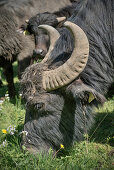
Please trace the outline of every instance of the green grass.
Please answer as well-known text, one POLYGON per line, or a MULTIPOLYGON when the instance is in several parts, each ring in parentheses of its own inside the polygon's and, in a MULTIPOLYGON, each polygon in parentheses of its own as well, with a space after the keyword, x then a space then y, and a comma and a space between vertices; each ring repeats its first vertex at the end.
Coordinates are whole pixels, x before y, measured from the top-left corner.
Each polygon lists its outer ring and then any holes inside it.
MULTIPOLYGON (((20 144, 21 146, 21 137, 20 132, 22 131, 24 122, 25 112, 25 107, 21 98, 22 97, 18 97, 13 101, 9 101, 5 97, 2 105, 0 105, 0 170, 12 170, 16 169, 21 170, 33 170, 31 169, 38 170, 113 170, 114 162, 113 156, 114 132, 113 128, 114 126, 114 98, 112 95, 108 100, 104 105, 104 106, 97 109, 96 122, 94 126, 89 134, 85 134, 85 140, 81 142, 77 143, 77 141, 71 148, 59 149, 57 154, 53 155, 51 148, 48 155, 35 155, 37 156, 32 155, 28 152, 25 152, 26 148, 21 149, 20 144), (16 128, 15 132, 12 136, 7 130, 10 125, 16 128), (6 128, 7 133, 5 134, 1 131, 6 128), (6 139, 6 143, 4 142, 6 139)), ((7 91, 5 79, 3 79, 4 86, 0 91, 0 96, 3 97, 7 91), (3 89, 5 85, 6 90, 3 89)), ((15 77, 16 88, 18 93, 19 87, 19 83, 17 77, 15 77)), ((16 70, 16 66, 14 63, 14 67, 16 70)))
POLYGON ((114 137, 113 139, 114 133, 114 95, 112 98, 108 99, 108 100, 104 105, 104 106, 97 109, 96 112, 97 112, 95 124, 93 128, 90 133, 92 140, 94 139, 95 142, 106 143, 108 141, 109 144, 113 146, 114 146, 114 137))

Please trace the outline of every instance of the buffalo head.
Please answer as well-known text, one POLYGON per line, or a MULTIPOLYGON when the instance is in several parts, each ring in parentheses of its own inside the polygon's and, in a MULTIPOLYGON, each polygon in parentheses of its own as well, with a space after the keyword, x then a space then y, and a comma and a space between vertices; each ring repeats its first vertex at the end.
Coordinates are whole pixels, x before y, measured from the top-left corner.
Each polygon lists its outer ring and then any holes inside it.
POLYGON ((49 68, 49 64, 51 57, 50 53, 53 49, 56 41, 60 36, 56 29, 50 26, 44 25, 38 27, 44 29, 48 32, 50 39, 50 47, 48 52, 46 56, 41 63, 34 64, 26 69, 21 82, 22 84, 23 94, 27 102, 26 107, 26 115, 24 127, 24 130, 28 132, 27 136, 23 136, 23 143, 27 148, 30 151, 34 153, 39 152, 47 152, 51 146, 55 151, 59 146, 60 144, 64 144, 65 146, 69 146, 75 141, 82 140, 84 134, 91 126, 93 122, 93 116, 91 112, 92 108, 92 105, 89 100, 89 94, 92 94, 94 99, 100 100, 104 98, 96 92, 96 91, 86 85, 80 80, 79 75, 84 69, 86 65, 88 59, 89 51, 89 45, 88 40, 85 34, 81 28, 73 23, 67 21, 64 25, 66 27, 70 30, 74 39, 74 49, 72 53, 70 58, 62 65, 53 69, 54 68, 49 68))
POLYGON ((49 26, 57 27, 58 24, 66 19, 65 17, 58 17, 55 15, 47 12, 45 13, 37 14, 37 15, 33 17, 26 21, 26 24, 22 26, 22 29, 27 30, 29 33, 34 35, 35 43, 35 48, 33 52, 34 53, 34 57, 38 56, 40 58, 44 58, 44 57, 46 54, 48 50, 50 44, 49 37, 46 31, 44 30, 39 29, 38 26, 44 24, 51 25, 49 26))

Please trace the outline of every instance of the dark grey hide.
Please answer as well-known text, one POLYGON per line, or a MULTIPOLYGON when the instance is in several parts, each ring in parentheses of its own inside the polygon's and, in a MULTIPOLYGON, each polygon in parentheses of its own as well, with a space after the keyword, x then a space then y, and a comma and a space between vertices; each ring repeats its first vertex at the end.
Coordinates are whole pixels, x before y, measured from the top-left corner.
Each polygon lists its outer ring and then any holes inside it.
POLYGON ((27 101, 26 108, 26 115, 25 120, 24 131, 28 132, 27 136, 23 136, 23 143, 27 148, 30 152, 34 153, 39 152, 47 152, 51 146, 55 150, 59 148, 61 143, 66 147, 72 145, 74 141, 79 141, 83 139, 83 135, 88 131, 93 123, 93 119, 94 115, 92 111, 93 107, 97 100, 100 102, 104 102, 104 97, 82 83, 81 80, 78 80, 67 87, 62 88, 51 92, 47 92, 42 89, 41 78, 42 73, 45 68, 46 67, 39 64, 35 64, 28 68, 27 68, 22 80, 22 86, 24 95, 27 101), (90 93, 94 94, 96 99, 90 103, 88 102, 90 93))

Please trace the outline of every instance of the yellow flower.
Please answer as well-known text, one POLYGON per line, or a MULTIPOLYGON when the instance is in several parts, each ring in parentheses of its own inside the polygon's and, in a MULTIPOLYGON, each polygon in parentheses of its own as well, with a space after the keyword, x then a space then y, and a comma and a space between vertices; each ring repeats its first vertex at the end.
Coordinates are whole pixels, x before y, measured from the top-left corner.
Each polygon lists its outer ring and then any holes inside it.
POLYGON ((60 148, 63 149, 64 149, 64 145, 60 144, 60 148))
POLYGON ((6 134, 7 132, 7 130, 6 129, 2 129, 2 133, 6 134))

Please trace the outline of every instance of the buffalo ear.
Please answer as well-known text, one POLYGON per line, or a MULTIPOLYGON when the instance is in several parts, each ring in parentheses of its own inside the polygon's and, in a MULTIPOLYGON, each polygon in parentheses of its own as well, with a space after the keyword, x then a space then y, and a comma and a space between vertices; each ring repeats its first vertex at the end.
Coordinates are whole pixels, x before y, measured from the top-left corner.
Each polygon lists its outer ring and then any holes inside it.
POLYGON ((66 92, 70 93, 68 92, 72 93, 73 97, 76 98, 74 97, 79 96, 83 99, 87 101, 86 102, 89 104, 96 100, 98 103, 103 104, 104 104, 104 103, 106 100, 106 98, 101 94, 91 87, 83 83, 82 80, 79 79, 75 81, 70 85, 66 88, 66 92))
POLYGON ((25 35, 30 35, 30 33, 26 30, 22 33, 25 35))
POLYGON ((58 23, 62 22, 66 20, 66 17, 58 17, 56 18, 58 22, 58 23))
POLYGON ((17 32, 22 33, 24 33, 25 32, 27 28, 27 24, 22 24, 24 25, 21 25, 19 29, 18 28, 17 32))
POLYGON ((90 104, 95 98, 95 97, 93 93, 89 92, 88 101, 90 104))

